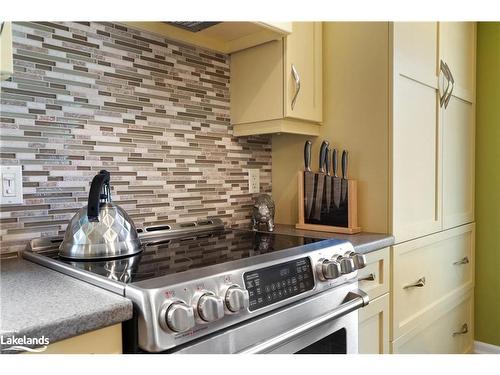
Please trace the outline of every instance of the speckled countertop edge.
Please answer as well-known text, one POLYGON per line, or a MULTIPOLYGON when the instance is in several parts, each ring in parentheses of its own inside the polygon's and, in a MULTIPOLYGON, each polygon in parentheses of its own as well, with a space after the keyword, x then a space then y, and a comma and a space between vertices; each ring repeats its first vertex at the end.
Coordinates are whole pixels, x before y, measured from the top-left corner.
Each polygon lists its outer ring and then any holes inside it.
MULTIPOLYGON (((133 305, 129 299, 33 263, 22 259, 2 260, 0 267, 0 333, 4 338, 9 337, 47 337, 51 343, 122 322, 132 318, 133 305)), ((1 348, 5 349, 8 345, 2 343, 1 348)))

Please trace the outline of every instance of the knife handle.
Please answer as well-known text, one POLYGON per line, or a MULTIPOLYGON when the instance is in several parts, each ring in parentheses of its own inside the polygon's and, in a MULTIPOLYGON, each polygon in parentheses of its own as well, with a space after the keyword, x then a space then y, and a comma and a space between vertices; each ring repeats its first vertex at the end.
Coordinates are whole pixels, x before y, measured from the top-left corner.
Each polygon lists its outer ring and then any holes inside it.
POLYGON ((323 141, 320 148, 319 165, 319 169, 320 173, 325 173, 325 169, 324 167, 325 163, 324 162, 325 160, 326 150, 329 144, 328 141, 323 141))
POLYGON ((342 165, 342 177, 343 179, 347 179, 348 178, 347 176, 348 158, 348 152, 345 150, 343 150, 341 163, 342 165))
POLYGON ((309 140, 308 139, 305 143, 304 150, 304 154, 305 170, 307 171, 311 171, 311 152, 312 142, 309 140))
POLYGON ((333 172, 333 176, 335 177, 339 177, 337 176, 338 158, 338 152, 336 148, 335 147, 332 151, 332 156, 333 172))
POLYGON ((330 148, 328 147, 326 148, 325 157, 325 165, 326 173, 329 177, 331 175, 330 172, 331 161, 330 156, 330 148))

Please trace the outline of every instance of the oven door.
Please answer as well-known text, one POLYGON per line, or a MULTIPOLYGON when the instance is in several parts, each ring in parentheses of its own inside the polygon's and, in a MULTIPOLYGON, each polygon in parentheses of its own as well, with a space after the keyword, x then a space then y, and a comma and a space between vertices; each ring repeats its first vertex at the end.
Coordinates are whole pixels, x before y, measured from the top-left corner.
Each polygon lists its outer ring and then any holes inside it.
POLYGON ((284 354, 301 353, 313 354, 330 353, 334 354, 339 353, 349 354, 358 352, 358 315, 357 310, 368 304, 368 295, 357 288, 357 283, 345 284, 256 318, 194 342, 186 344, 170 351, 174 353, 280 353, 284 354))

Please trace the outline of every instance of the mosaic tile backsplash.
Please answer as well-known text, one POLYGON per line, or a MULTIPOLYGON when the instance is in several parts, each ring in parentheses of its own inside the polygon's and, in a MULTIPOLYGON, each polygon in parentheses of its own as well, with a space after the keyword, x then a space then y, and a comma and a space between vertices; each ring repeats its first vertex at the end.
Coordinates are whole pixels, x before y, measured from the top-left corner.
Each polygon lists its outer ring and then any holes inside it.
POLYGON ((2 258, 14 256, 32 237, 62 235, 69 220, 78 209, 86 204, 90 180, 101 169, 107 169, 111 174, 113 200, 128 212, 138 227, 159 223, 183 222, 210 216, 220 217, 230 226, 248 225, 253 195, 248 193, 248 168, 260 168, 261 192, 271 193, 271 142, 267 137, 234 138, 230 121, 229 73, 230 65, 229 56, 182 44, 145 32, 110 23, 79 22, 75 23, 21 22, 13 24, 14 75, 10 81, 1 82, 1 149, 0 162, 4 165, 22 165, 24 205, 0 206, 0 244, 2 258))

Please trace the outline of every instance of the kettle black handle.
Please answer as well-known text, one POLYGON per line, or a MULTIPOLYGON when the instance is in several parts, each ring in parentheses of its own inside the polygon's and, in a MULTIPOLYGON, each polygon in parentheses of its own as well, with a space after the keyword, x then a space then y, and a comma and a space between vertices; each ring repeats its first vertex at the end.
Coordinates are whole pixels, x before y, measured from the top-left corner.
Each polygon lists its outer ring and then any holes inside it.
POLYGON ((91 185, 88 199, 87 212, 88 220, 92 222, 98 221, 101 195, 101 191, 104 185, 109 185, 110 179, 110 173, 105 170, 101 170, 93 179, 91 185))

